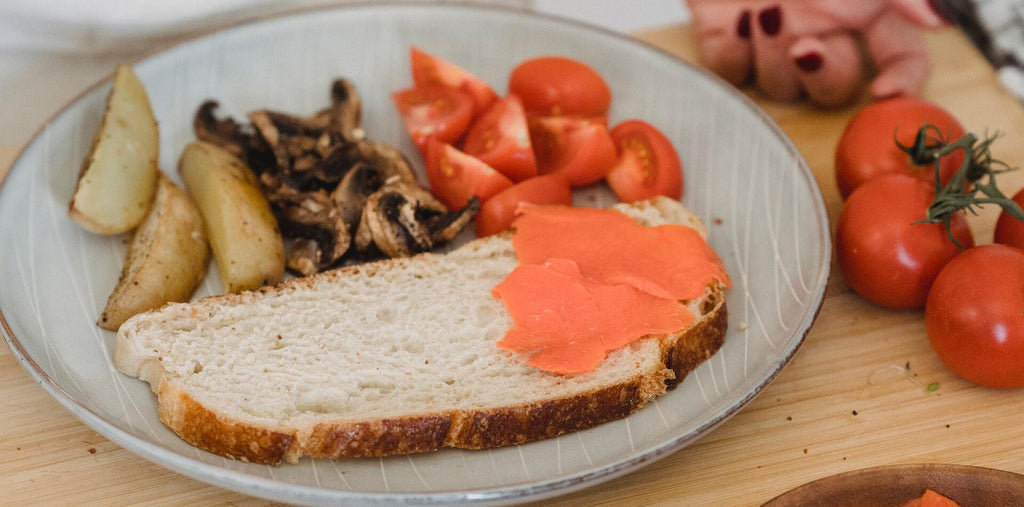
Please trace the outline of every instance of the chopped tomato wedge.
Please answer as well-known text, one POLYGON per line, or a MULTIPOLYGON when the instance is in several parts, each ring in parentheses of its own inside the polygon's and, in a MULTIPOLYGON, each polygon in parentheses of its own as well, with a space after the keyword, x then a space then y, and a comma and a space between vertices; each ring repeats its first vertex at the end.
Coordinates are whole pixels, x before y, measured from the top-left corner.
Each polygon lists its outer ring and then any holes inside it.
POLYGON ((611 93, 607 84, 598 72, 584 63, 566 57, 548 56, 531 59, 523 62, 513 69, 509 81, 509 93, 517 95, 522 98, 525 108, 528 112, 543 115, 602 115, 608 110, 611 100, 611 93))
POLYGON ((628 120, 614 127, 609 133, 617 148, 618 159, 607 175, 608 184, 621 201, 629 203, 661 195, 680 200, 683 192, 683 168, 677 153, 672 144, 660 131, 648 123, 638 120, 628 120))
POLYGON ((438 85, 456 89, 467 93, 472 97, 474 117, 478 116, 488 109, 499 97, 486 82, 458 66, 437 56, 429 54, 416 47, 410 47, 411 61, 411 70, 414 83, 417 87, 424 86, 438 85))
POLYGON ((559 173, 566 176, 572 186, 577 187, 597 182, 604 178, 617 160, 616 147, 606 127, 596 121, 578 117, 549 116, 532 118, 529 125, 531 140, 540 174, 559 173))
POLYGON ((478 119, 473 124, 466 135, 462 148, 464 152, 478 158, 514 181, 522 181, 537 174, 537 166, 530 140, 526 116, 520 99, 515 96, 509 96, 496 102, 478 119))
POLYGON ((472 98, 463 92, 454 89, 438 86, 425 86, 412 88, 393 93, 392 98, 412 139, 422 151, 426 147, 428 138, 435 138, 446 143, 454 143, 466 132, 472 119, 473 105, 472 98))
POLYGON ((512 185, 511 180, 476 158, 462 152, 450 145, 431 137, 428 142, 425 156, 428 181, 433 194, 450 209, 458 209, 464 207, 472 196, 476 196, 483 202, 512 185))
POLYGON ((510 227, 517 209, 521 203, 548 205, 572 205, 572 192, 567 178, 561 174, 553 173, 528 179, 503 190, 486 201, 482 206, 476 217, 476 236, 482 237, 502 232, 510 227))

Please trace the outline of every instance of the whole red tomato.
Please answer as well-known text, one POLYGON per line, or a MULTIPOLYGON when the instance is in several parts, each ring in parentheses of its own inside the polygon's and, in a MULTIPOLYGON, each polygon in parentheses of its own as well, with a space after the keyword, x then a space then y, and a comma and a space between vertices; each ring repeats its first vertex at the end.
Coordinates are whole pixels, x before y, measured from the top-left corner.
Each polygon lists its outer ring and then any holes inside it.
MULTIPOLYGON (((959 248, 949 239, 943 224, 912 224, 924 218, 936 194, 932 185, 916 178, 901 174, 893 174, 866 182, 850 195, 839 217, 836 238, 837 257, 841 271, 850 287, 867 300, 886 308, 899 309, 923 308, 932 283, 943 266, 960 252, 959 248)), ((951 217, 951 230, 962 246, 968 248, 975 245, 970 230, 962 215, 956 214, 951 217)))
MULTIPOLYGON (((994 242, 1008 245, 1024 249, 1024 222, 1016 219, 1004 211, 998 216, 994 234, 994 242)), ((1013 195, 1012 200, 1024 208, 1024 188, 1013 195)))
MULTIPOLYGON (((934 162, 915 163, 907 153, 900 149, 894 140, 905 146, 913 145, 919 129, 925 124, 932 124, 944 134, 944 141, 949 142, 966 134, 964 128, 949 112, 934 104, 918 98, 908 97, 899 97, 876 102, 859 111, 849 122, 838 144, 835 159, 835 176, 840 193, 845 200, 859 186, 865 182, 883 175, 896 173, 912 175, 930 183, 934 183, 934 162)), ((960 167, 963 161, 963 152, 957 151, 942 159, 940 167, 941 180, 944 184, 960 167)))
POLYGON ((957 375, 980 385, 997 388, 1011 388, 1024 387, 1024 251, 1004 245, 992 244, 969 249, 952 259, 939 273, 928 296, 925 312, 925 322, 929 340, 940 359, 957 375))

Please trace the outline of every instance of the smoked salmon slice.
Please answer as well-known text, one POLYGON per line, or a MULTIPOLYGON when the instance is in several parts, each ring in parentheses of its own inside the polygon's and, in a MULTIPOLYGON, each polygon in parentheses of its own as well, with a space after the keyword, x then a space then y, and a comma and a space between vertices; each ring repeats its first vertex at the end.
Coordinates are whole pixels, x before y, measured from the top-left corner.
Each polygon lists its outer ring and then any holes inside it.
POLYGON ((704 296, 708 286, 717 283, 728 287, 729 278, 718 256, 694 229, 681 225, 643 226, 624 214, 611 210, 562 206, 529 206, 521 208, 514 222, 513 244, 519 263, 509 276, 492 289, 493 296, 504 303, 515 324, 497 344, 502 348, 529 354, 528 364, 544 370, 567 375, 580 374, 596 368, 609 353, 645 336, 670 334, 685 328, 695 319, 683 302, 704 296))
POLYGON ((574 259, 585 277, 608 283, 624 283, 656 296, 679 301, 701 297, 710 283, 717 282, 728 288, 730 280, 719 257, 697 231, 684 225, 670 224, 649 227, 643 226, 624 214, 607 209, 561 206, 528 206, 522 208, 514 223, 513 245, 520 264, 537 264, 553 258, 574 259))
POLYGON ((693 315, 679 302, 655 296, 627 284, 608 284, 583 277, 577 263, 568 259, 552 259, 542 264, 521 264, 504 280, 493 289, 494 296, 504 302, 515 324, 497 345, 508 350, 532 353, 528 361, 530 365, 544 370, 567 375, 573 375, 592 370, 611 352, 647 335, 669 333, 684 328, 693 320, 693 315))

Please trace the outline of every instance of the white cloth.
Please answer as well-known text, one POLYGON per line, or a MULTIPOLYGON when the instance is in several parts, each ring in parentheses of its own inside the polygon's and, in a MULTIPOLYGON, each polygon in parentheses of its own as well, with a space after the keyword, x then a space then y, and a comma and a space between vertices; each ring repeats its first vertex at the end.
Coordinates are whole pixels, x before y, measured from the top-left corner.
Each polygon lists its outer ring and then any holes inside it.
POLYGON ((0 47, 6 51, 33 52, 59 52, 85 54, 136 52, 135 48, 125 47, 126 43, 145 43, 179 33, 183 30, 194 31, 215 26, 261 6, 282 3, 278 0, 186 0, 164 1, 150 0, 138 1, 98 0, 87 1, 65 0, 4 0, 0 5, 0 47))

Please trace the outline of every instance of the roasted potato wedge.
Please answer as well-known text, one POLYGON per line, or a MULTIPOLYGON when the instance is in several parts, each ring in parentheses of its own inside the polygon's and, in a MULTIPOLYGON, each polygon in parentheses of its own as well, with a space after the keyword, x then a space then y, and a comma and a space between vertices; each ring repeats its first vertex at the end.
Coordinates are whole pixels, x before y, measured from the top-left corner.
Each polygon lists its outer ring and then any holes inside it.
POLYGON ((101 124, 94 138, 91 148, 82 165, 75 191, 69 205, 68 215, 81 227, 98 234, 116 234, 126 232, 137 226, 147 214, 155 191, 158 172, 159 139, 158 128, 145 88, 128 65, 117 67, 101 124))
POLYGON ((178 168, 203 217, 212 250, 219 269, 223 287, 226 292, 236 292, 278 282, 284 277, 285 257, 283 241, 278 224, 254 174, 241 160, 220 147, 206 142, 199 141, 188 144, 180 157, 178 168))
POLYGON ((206 275, 210 252, 201 215, 185 191, 160 173, 153 203, 145 219, 135 231, 128 248, 126 260, 119 280, 111 294, 97 323, 102 328, 115 330, 132 315, 173 302, 187 301, 206 275))

